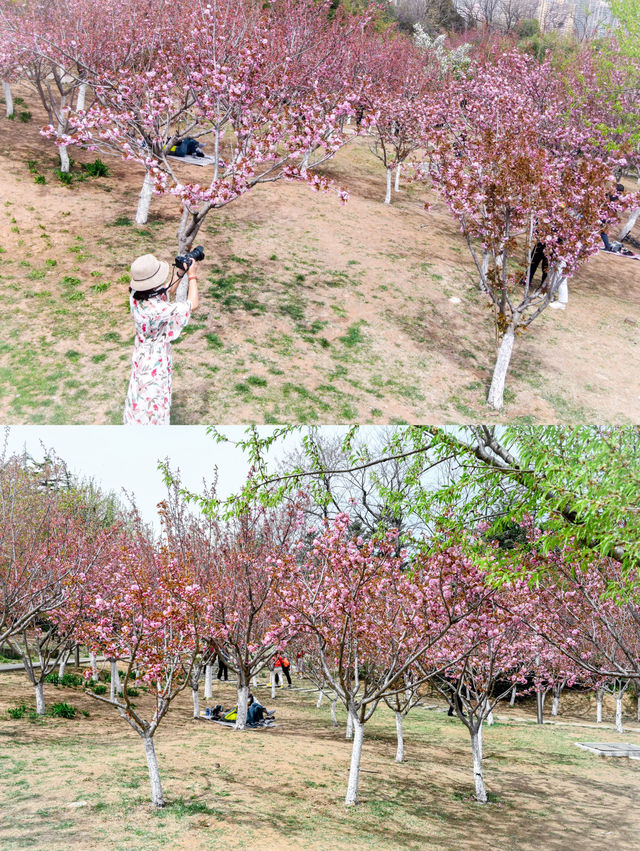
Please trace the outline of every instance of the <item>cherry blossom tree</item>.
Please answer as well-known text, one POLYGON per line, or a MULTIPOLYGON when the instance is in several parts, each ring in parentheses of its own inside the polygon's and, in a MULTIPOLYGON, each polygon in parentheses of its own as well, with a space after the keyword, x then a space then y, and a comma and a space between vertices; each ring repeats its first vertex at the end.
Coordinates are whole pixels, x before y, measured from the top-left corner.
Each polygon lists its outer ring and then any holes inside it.
POLYGON ((621 143, 610 145, 607 130, 594 126, 588 108, 584 110, 577 76, 568 88, 549 61, 541 63, 514 50, 487 61, 476 60, 463 81, 454 80, 443 108, 434 107, 432 129, 425 143, 430 146, 430 157, 423 169, 439 190, 461 228, 480 277, 480 287, 494 310, 500 342, 487 401, 494 409, 502 408, 506 376, 516 336, 525 330, 558 296, 566 302, 566 279, 598 250, 602 223, 612 221, 631 200, 615 200, 613 172, 627 162, 621 143), (537 283, 534 272, 542 265, 542 279, 537 283))
POLYGON ((203 623, 202 590, 194 580, 193 571, 186 569, 184 562, 155 551, 152 543, 137 534, 136 538, 125 545, 102 574, 102 588, 86 602, 84 617, 76 629, 76 636, 94 651, 116 660, 125 669, 121 696, 113 694, 108 698, 89 691, 93 698, 112 706, 140 737, 143 743, 150 777, 152 803, 159 808, 165 805, 154 742, 154 737, 172 702, 189 683, 193 664, 201 649, 203 623), (143 685, 154 701, 147 717, 131 699, 130 688, 143 685))
POLYGON ((308 182, 315 189, 327 188, 330 182, 312 171, 346 141, 340 132, 342 118, 349 115, 357 98, 356 81, 336 73, 353 55, 353 43, 369 20, 367 16, 328 15, 328 2, 284 0, 262 6, 248 1, 214 0, 209 5, 180 7, 179 38, 169 33, 159 46, 145 53, 145 61, 134 67, 129 63, 120 70, 106 70, 103 65, 82 60, 96 97, 96 104, 85 112, 68 114, 69 132, 60 132, 53 121, 47 132, 62 144, 77 144, 115 152, 143 166, 146 174, 137 219, 145 219, 151 192, 172 192, 181 200, 183 212, 177 242, 181 251, 191 245, 209 211, 225 206, 257 184, 283 178, 308 182), (186 135, 207 136, 212 145, 213 166, 203 186, 176 173, 175 161, 169 162, 169 151, 176 141, 186 135))
POLYGON ((454 623, 463 619, 477 602, 461 594, 461 576, 468 567, 465 558, 453 559, 445 565, 443 561, 428 562, 429 570, 419 568, 409 573, 403 569, 404 558, 395 554, 395 531, 365 541, 349 533, 350 516, 344 513, 324 524, 315 537, 311 550, 305 559, 281 564, 272 559, 270 565, 281 589, 280 605, 284 616, 270 637, 285 643, 293 633, 307 635, 314 639, 327 683, 346 707, 353 730, 353 746, 345 805, 357 804, 360 767, 365 726, 382 700, 405 688, 403 676, 427 650, 440 642, 454 623))
POLYGON ((391 204, 393 170, 396 174, 395 191, 399 191, 399 182, 402 165, 423 143, 425 124, 430 113, 425 108, 440 86, 441 69, 439 64, 433 61, 429 62, 404 35, 397 34, 392 37, 381 38, 371 45, 367 55, 369 73, 374 81, 368 93, 363 96, 361 103, 374 118, 369 131, 372 140, 371 151, 383 163, 386 173, 386 187, 385 204, 391 204))

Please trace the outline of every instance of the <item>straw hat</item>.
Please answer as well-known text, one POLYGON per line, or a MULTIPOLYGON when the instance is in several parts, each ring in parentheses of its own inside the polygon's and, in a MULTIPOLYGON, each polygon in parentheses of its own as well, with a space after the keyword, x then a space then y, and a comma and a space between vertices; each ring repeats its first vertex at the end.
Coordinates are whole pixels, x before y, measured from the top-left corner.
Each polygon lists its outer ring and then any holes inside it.
POLYGON ((170 265, 165 261, 159 261, 153 254, 147 254, 137 258, 133 263, 130 270, 131 276, 130 286, 133 291, 138 292, 144 292, 149 291, 161 286, 168 280, 170 273, 170 265))

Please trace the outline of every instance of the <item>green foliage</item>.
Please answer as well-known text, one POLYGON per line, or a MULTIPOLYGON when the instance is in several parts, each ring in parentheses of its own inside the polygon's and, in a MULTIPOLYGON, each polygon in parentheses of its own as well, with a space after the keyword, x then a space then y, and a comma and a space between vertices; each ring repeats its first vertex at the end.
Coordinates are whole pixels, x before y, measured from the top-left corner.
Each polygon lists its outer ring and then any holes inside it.
POLYGON ((47 184, 46 183, 46 177, 43 175, 39 174, 34 177, 34 183, 41 185, 47 184))
POLYGON ((71 705, 65 702, 60 702, 52 705, 50 711, 51 717, 59 717, 69 719, 75 718, 76 714, 76 709, 71 705))
POLYGON ((58 167, 54 169, 54 173, 60 182, 64 185, 69 186, 73 183, 74 177, 71 171, 64 172, 58 167))
POLYGON ((83 170, 92 177, 106 177, 110 175, 110 171, 108 167, 100 158, 96 158, 93 162, 87 163, 82 166, 83 170))
POLYGON ((59 679, 59 684, 65 687, 73 688, 82 686, 84 681, 82 676, 72 673, 65 673, 62 678, 59 679))
POLYGON ((22 123, 26 123, 30 121, 32 117, 31 111, 25 110, 24 111, 20 111, 19 115, 19 119, 22 123))
POLYGON ((90 683, 87 688, 91 691, 97 695, 104 695, 107 691, 107 686, 103 683, 97 682, 99 683, 90 683))
POLYGON ((16 720, 23 718, 28 711, 27 705, 23 703, 19 705, 14 707, 10 707, 7 711, 8 716, 13 719, 16 720))

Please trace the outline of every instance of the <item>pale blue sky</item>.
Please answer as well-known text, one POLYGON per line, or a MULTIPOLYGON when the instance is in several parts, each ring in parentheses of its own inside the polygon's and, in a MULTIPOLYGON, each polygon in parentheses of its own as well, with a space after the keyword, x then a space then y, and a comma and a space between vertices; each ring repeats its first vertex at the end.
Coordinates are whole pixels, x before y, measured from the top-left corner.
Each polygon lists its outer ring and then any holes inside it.
MULTIPOLYGON (((218 467, 219 495, 227 496, 241 485, 248 470, 248 462, 241 451, 227 444, 218 444, 208 435, 204 426, 180 426, 128 428, 121 426, 12 426, 9 431, 9 451, 20 451, 25 447, 34 458, 41 458, 43 454, 42 446, 53 449, 75 474, 92 479, 103 488, 120 493, 122 488, 134 494, 139 509, 145 521, 154 522, 157 503, 163 498, 165 491, 161 475, 157 468, 159 460, 169 457, 172 467, 180 469, 184 483, 190 489, 199 490, 204 478, 211 480, 214 467, 218 467)), ((244 435, 244 426, 230 427, 220 429, 234 440, 244 435)))

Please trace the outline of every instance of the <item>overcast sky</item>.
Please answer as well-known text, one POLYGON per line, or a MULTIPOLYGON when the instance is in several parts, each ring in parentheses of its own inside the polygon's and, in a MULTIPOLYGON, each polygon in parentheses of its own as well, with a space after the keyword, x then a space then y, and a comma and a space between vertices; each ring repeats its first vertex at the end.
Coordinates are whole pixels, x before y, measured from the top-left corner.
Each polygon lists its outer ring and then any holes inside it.
MULTIPOLYGON (((144 519, 153 523, 157 503, 164 497, 165 491, 158 463, 168 457, 173 468, 180 468, 185 486, 199 491, 203 478, 211 480, 214 467, 218 468, 219 495, 225 496, 240 488, 248 470, 247 460, 240 450, 226 444, 217 444, 203 426, 127 428, 120 426, 12 426, 9 431, 9 451, 21 451, 24 447, 36 460, 43 457, 43 446, 56 452, 76 474, 93 480, 104 489, 121 493, 122 488, 134 494, 139 509, 144 519)), ((220 428, 222 432, 236 440, 244 435, 244 426, 220 428)))

